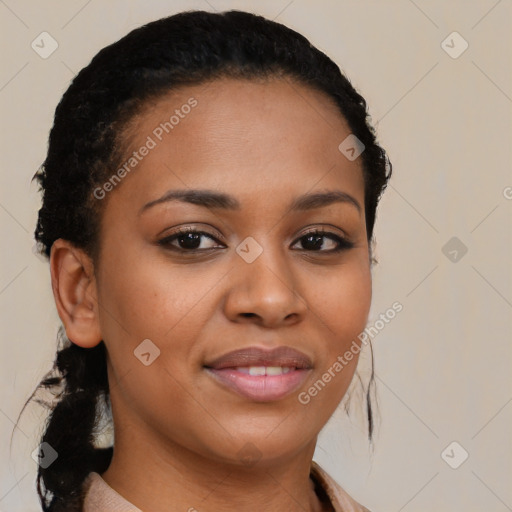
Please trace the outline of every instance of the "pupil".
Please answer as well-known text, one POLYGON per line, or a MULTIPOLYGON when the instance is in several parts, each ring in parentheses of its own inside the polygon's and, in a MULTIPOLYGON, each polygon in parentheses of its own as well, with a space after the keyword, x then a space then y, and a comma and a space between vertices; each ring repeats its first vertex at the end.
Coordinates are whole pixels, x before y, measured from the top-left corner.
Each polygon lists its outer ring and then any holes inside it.
POLYGON ((200 236, 196 233, 189 233, 184 235, 182 235, 179 239, 181 244, 182 243, 185 247, 186 248, 191 249, 195 249, 199 247, 200 243, 200 236))
MULTIPOLYGON (((310 250, 311 249, 321 248, 322 244, 322 240, 323 236, 319 235, 308 235, 306 238, 306 244, 303 243, 303 246, 306 245, 311 241, 316 240, 316 242, 313 242, 309 247, 310 250)), ((308 248, 308 247, 304 247, 307 248, 308 248)))

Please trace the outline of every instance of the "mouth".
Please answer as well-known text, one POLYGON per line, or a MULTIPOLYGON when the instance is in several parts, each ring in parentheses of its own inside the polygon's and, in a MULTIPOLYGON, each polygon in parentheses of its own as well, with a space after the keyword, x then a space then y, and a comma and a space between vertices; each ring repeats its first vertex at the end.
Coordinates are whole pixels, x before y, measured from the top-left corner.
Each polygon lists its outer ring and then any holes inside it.
POLYGON ((263 402, 276 401, 284 398, 299 388, 311 371, 313 366, 309 357, 290 347, 282 346, 270 351, 255 347, 231 352, 203 366, 206 371, 219 385, 253 401, 263 402))

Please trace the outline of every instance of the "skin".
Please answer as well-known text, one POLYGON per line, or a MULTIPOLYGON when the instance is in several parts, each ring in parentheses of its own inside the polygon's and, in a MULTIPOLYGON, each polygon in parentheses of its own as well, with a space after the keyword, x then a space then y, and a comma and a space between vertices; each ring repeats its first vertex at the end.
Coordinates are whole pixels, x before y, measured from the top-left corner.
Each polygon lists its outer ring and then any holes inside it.
POLYGON ((364 184, 360 158, 349 162, 337 147, 351 132, 329 97, 287 80, 252 81, 220 79, 208 84, 181 89, 151 103, 133 122, 128 139, 133 149, 139 148, 156 127, 192 96, 199 104, 103 199, 99 257, 96 261, 63 239, 54 242, 50 260, 56 306, 70 340, 83 347, 92 347, 104 339, 108 352, 108 367, 115 432, 115 448, 112 463, 103 476, 107 483, 141 510, 251 511, 255 510, 328 511, 315 494, 309 472, 318 435, 345 394, 357 365, 357 356, 306 405, 299 403, 298 394, 308 389, 347 350, 366 325, 371 299, 371 277, 364 209, 364 184), (314 365, 303 385, 291 395, 273 402, 254 402, 218 384, 203 368, 204 363, 236 349, 252 346, 272 348, 284 344, 309 355, 314 365), (216 209, 175 201, 158 204, 138 215, 143 205, 160 197, 169 189, 208 189, 230 194, 242 204, 239 211, 216 209), (290 202, 304 193, 341 189, 361 204, 361 212, 350 202, 340 202, 303 212, 288 212, 290 202), (184 246, 175 239, 167 248, 157 242, 186 225, 214 236, 200 238, 204 253, 182 254, 169 248, 184 246), (325 236, 319 249, 311 250, 302 237, 312 228, 320 228, 353 241, 353 248, 332 254, 337 242, 325 236), (160 356, 145 367, 133 352, 144 339, 150 339, 160 350, 160 356), (248 263, 234 250, 249 235, 264 249, 254 262, 248 263), (258 459, 251 465, 243 461, 239 450, 249 450, 258 459))

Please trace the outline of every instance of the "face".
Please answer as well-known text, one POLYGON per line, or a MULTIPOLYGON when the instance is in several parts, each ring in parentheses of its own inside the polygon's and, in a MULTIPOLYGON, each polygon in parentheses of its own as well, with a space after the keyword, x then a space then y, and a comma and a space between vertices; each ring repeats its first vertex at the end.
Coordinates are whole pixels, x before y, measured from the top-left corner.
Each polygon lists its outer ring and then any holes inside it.
POLYGON ((130 430, 139 438, 168 450, 179 447, 197 455, 222 462, 239 463, 247 456, 266 462, 287 458, 312 445, 347 390, 358 361, 355 349, 351 361, 343 357, 365 326, 371 299, 371 279, 364 209, 364 185, 360 158, 350 162, 337 148, 351 130, 327 97, 300 85, 281 80, 261 82, 221 79, 206 85, 183 88, 149 105, 131 126, 129 140, 137 162, 128 160, 121 178, 102 188, 105 193, 100 236, 100 251, 95 272, 100 331, 108 351, 109 378, 115 429, 130 430), (314 199, 307 195, 329 193, 314 199))

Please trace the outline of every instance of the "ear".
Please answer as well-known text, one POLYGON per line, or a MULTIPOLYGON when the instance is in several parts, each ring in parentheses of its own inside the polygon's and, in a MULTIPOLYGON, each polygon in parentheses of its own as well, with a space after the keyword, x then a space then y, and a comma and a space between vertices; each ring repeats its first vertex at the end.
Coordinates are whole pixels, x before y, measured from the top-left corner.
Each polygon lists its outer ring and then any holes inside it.
POLYGON ((50 265, 52 288, 59 316, 65 328, 68 339, 77 345, 86 348, 91 348, 102 342, 98 312, 97 290, 93 263, 90 257, 83 251, 64 239, 57 239, 52 246, 50 256, 50 265))

